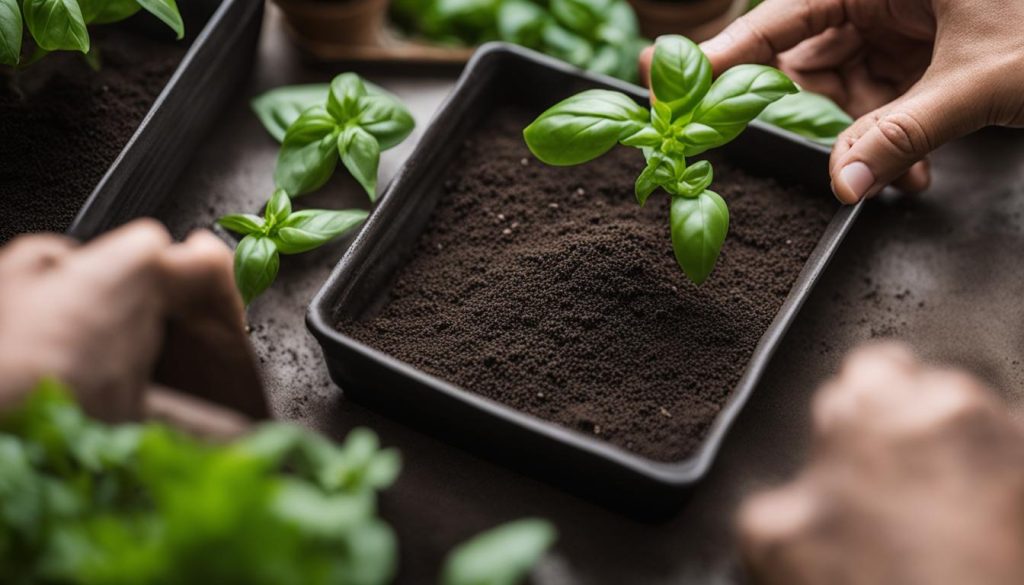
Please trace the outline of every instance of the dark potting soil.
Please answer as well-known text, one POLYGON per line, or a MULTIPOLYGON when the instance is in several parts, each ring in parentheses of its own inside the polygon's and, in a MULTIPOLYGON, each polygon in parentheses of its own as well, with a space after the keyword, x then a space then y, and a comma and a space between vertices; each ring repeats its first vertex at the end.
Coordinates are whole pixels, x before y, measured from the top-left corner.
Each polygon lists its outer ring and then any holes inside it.
POLYGON ((188 46, 183 42, 153 40, 132 32, 109 26, 90 30, 92 42, 100 47, 102 66, 98 72, 91 70, 80 54, 62 53, 52 54, 18 74, 15 81, 0 72, 0 244, 23 232, 66 230, 84 202, 135 131, 183 57, 188 46))
POLYGON ((588 433, 647 457, 663 461, 678 461, 693 453, 740 378, 760 337, 766 330, 837 207, 828 197, 814 197, 770 179, 752 176, 716 158, 714 187, 729 204, 732 224, 717 267, 705 285, 695 286, 685 278, 673 256, 668 225, 668 196, 656 193, 643 209, 634 201, 633 180, 643 164, 642 153, 622 147, 587 165, 569 168, 548 167, 531 156, 520 134, 531 118, 527 112, 511 108, 496 112, 466 143, 443 186, 444 193, 407 264, 399 272, 384 306, 360 321, 339 323, 339 330, 443 379, 542 418, 588 433))

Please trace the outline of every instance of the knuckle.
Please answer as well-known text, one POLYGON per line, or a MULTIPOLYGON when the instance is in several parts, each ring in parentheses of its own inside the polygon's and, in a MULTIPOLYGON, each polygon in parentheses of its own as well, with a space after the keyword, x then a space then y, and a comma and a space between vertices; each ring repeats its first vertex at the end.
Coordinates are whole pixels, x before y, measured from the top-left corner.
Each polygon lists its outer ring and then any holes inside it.
POLYGON ((887 143, 891 145, 898 154, 906 158, 912 158, 932 150, 932 142, 922 123, 912 114, 908 112, 894 112, 881 117, 876 124, 879 131, 887 143))

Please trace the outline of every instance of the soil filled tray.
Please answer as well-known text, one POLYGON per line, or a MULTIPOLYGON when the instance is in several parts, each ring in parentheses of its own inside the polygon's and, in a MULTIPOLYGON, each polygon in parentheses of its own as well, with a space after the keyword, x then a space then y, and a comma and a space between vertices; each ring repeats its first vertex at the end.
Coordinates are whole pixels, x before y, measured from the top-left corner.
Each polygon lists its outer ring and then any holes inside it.
POLYGON ((261 5, 253 0, 197 0, 180 5, 188 36, 180 41, 151 15, 142 13, 121 24, 97 27, 89 32, 100 52, 101 68, 94 72, 79 53, 56 53, 19 72, 0 88, 0 128, 4 128, 0 149, 0 245, 19 233, 41 231, 68 231, 79 237, 90 237, 107 228, 153 210, 210 122, 249 70, 259 32, 261 5))
POLYGON ((669 244, 669 196, 655 197, 642 209, 633 197, 633 182, 644 161, 639 150, 622 147, 592 163, 576 167, 548 167, 531 156, 521 134, 537 112, 506 105, 464 140, 457 165, 445 172, 440 199, 407 264, 400 269, 381 309, 337 324, 337 330, 424 371, 522 411, 602 439, 651 459, 674 462, 690 456, 700 445, 834 213, 835 201, 779 185, 775 180, 751 175, 716 159, 716 190, 730 203, 732 228, 713 277, 698 288, 680 271, 669 244))
POLYGON ((840 208, 828 192, 825 151, 766 128, 754 128, 715 155, 716 189, 731 205, 730 231, 714 274, 699 288, 685 278, 673 256, 668 225, 668 196, 655 194, 642 209, 633 198, 633 181, 644 160, 637 150, 620 148, 584 166, 549 168, 532 157, 522 140, 522 128, 549 105, 586 87, 613 87, 646 101, 639 88, 579 73, 537 54, 495 45, 480 53, 310 310, 309 325, 322 344, 332 376, 350 396, 466 446, 615 505, 648 515, 678 505, 687 489, 705 473, 725 431, 755 385, 777 343, 856 215, 857 208, 840 208))

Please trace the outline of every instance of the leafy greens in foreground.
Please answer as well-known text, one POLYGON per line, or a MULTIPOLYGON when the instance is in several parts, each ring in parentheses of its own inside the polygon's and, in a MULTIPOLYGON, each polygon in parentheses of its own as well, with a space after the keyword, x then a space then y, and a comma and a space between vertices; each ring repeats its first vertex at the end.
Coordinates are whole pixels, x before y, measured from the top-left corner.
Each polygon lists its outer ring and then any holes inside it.
POLYGON ((532 153, 544 163, 563 166, 580 164, 599 157, 618 144, 642 149, 647 163, 635 182, 635 195, 641 206, 659 187, 672 197, 670 212, 671 237, 676 260, 687 276, 697 285, 705 281, 712 272, 728 231, 729 215, 726 203, 718 194, 708 189, 713 179, 713 167, 705 159, 688 165, 687 158, 723 145, 737 137, 768 105, 798 90, 794 83, 779 70, 763 65, 740 65, 729 69, 712 82, 711 64, 696 44, 680 35, 658 37, 651 65, 651 86, 655 101, 650 111, 622 93, 605 90, 588 90, 568 98, 548 109, 524 130, 524 138, 532 153))
POLYGON ((235 250, 234 267, 236 284, 246 305, 262 293, 273 283, 279 270, 280 254, 291 255, 310 251, 323 245, 346 232, 364 220, 369 213, 359 209, 341 210, 306 209, 293 211, 289 195, 284 189, 277 189, 266 206, 263 217, 250 214, 231 214, 221 217, 217 222, 223 227, 244 236, 235 250))
POLYGON ((173 30, 179 40, 184 37, 184 23, 174 0, 0 0, 0 65, 16 66, 21 62, 24 34, 23 29, 27 28, 36 46, 32 61, 52 51, 78 51, 90 57, 93 63, 96 59, 96 49, 91 44, 87 27, 91 25, 108 24, 123 20, 142 10, 149 12, 173 30))
POLYGON ((853 119, 833 101, 822 95, 802 90, 798 93, 786 96, 770 105, 759 115, 757 119, 822 144, 832 146, 839 134, 853 123, 853 119))
MULTIPOLYGON (((398 546, 392 529, 377 516, 377 493, 394 483, 401 466, 398 451, 380 448, 375 433, 355 428, 341 445, 290 424, 266 423, 228 445, 203 444, 157 423, 108 426, 85 416, 59 383, 46 380, 17 411, 0 417, 0 582, 7 584, 139 584, 245 583, 251 585, 384 585, 395 577, 398 546)), ((511 585, 520 581, 554 541, 554 529, 544 520, 522 520, 487 532, 454 550, 443 572, 443 585, 511 585)))
POLYGON ((394 147, 405 139, 414 129, 414 121, 410 113, 395 96, 376 86, 367 83, 354 73, 344 73, 334 78, 330 85, 309 85, 279 88, 253 99, 253 108, 270 133, 282 143, 274 175, 276 185, 295 197, 322 187, 333 174, 339 159, 366 192, 372 202, 376 197, 377 170, 381 151, 394 147))

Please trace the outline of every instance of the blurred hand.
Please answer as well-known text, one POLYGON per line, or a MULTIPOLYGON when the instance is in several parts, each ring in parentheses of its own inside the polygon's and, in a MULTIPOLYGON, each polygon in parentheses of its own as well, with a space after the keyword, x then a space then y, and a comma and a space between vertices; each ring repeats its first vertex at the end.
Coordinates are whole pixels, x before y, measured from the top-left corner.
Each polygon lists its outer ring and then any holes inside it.
POLYGON ((203 426, 216 408, 194 398, 188 398, 157 386, 162 383, 195 395, 217 401, 252 416, 266 415, 266 407, 245 332, 243 307, 233 284, 231 251, 209 232, 197 232, 180 244, 174 244, 163 226, 151 220, 139 220, 81 246, 69 239, 54 235, 24 235, 0 250, 0 407, 11 405, 31 390, 42 376, 54 376, 73 388, 86 411, 109 422, 136 419, 147 414, 203 426))
MULTIPOLYGON (((829 96, 858 120, 836 141, 830 163, 834 191, 841 202, 852 203, 875 194, 890 183, 909 191, 923 190, 930 182, 925 156, 944 143, 987 125, 1024 125, 1024 44, 1019 27, 1024 20, 1024 2, 1000 0, 768 0, 702 45, 717 74, 740 63, 774 64, 805 88, 829 96)), ((641 72, 649 71, 650 50, 641 57, 641 72)))
POLYGON ((903 346, 883 345, 861 349, 848 358, 838 377, 819 392, 814 407, 814 441, 811 462, 795 482, 749 499, 740 510, 740 532, 747 561, 758 583, 794 585, 1008 585, 1024 583, 1024 435, 986 388, 962 372, 925 368, 903 346))

